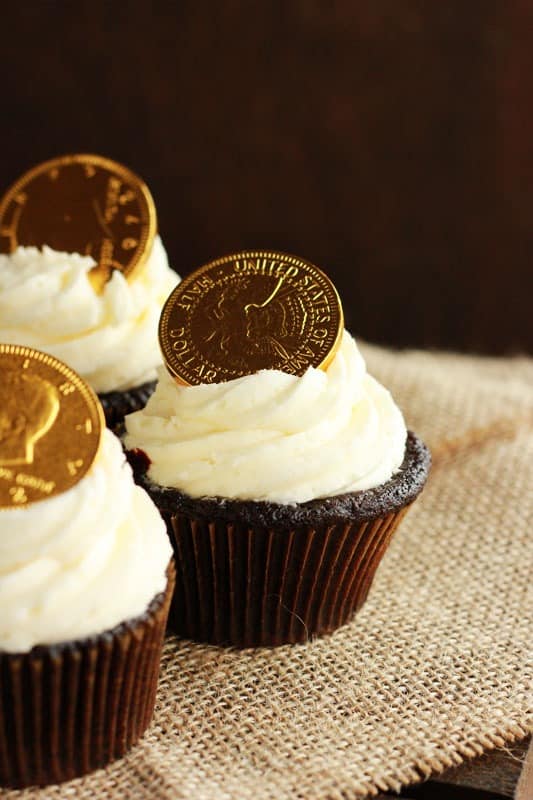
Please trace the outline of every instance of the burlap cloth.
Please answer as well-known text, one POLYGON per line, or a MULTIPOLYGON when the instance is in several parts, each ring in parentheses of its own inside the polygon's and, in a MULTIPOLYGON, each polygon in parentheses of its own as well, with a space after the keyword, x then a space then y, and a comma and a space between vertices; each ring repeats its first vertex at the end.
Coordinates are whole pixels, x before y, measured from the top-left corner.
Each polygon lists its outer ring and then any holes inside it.
POLYGON ((370 371, 391 388, 410 425, 433 450, 434 465, 428 486, 402 524, 381 566, 366 605, 353 621, 333 635, 302 646, 239 652, 170 639, 167 643, 154 725, 130 755, 107 769, 60 787, 2 794, 6 797, 87 798, 193 798, 200 800, 295 798, 354 798, 406 785, 482 752, 525 736, 533 727, 532 655, 533 455, 533 359, 496 360, 412 352, 395 354, 373 347, 363 347, 370 371))

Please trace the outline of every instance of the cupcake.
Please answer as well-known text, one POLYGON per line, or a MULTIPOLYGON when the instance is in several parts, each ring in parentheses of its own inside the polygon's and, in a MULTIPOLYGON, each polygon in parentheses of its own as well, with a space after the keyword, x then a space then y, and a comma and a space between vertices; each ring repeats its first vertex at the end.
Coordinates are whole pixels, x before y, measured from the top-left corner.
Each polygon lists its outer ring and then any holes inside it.
MULTIPOLYGON (((176 586, 170 621, 180 635, 212 643, 252 646, 302 642, 315 635, 327 633, 349 620, 364 602, 379 563, 399 522, 425 485, 430 463, 429 451, 415 434, 407 431, 403 418, 389 392, 367 373, 365 363, 350 333, 343 331, 337 351, 324 369, 311 365, 296 375, 280 369, 263 369, 218 383, 181 384, 175 379, 180 367, 178 358, 172 366, 173 376, 161 367, 157 387, 144 409, 126 417, 124 443, 137 480, 155 501, 167 525, 177 564, 176 586)), ((260 309, 262 316, 274 294, 288 318, 289 278, 279 288, 265 290, 266 302, 244 303, 233 286, 233 311, 260 309)), ((179 327, 168 311, 169 298, 161 320, 170 319, 169 342, 187 341, 187 348, 174 348, 195 365, 199 357, 185 325, 179 327)), ((287 351, 295 338, 286 322, 267 338, 277 341, 276 352, 287 351)), ((198 325, 196 342, 213 341, 210 333, 198 325)), ((201 317, 193 307, 184 309, 194 322, 201 317)), ((191 290, 176 305, 191 306, 191 290)), ((302 298, 303 279, 297 276, 298 300, 302 298)), ((325 338, 311 333, 307 351, 315 340, 325 338)), ((242 292, 250 292, 249 284, 239 283, 242 292)), ((209 299, 209 309, 223 307, 209 299)), ((230 352, 225 363, 239 360, 230 352)), ((292 368, 296 359, 291 355, 286 368, 292 368)), ((260 341, 266 339, 264 324, 260 341)))
POLYGON ((162 305, 180 278, 170 267, 163 244, 157 233, 154 203, 148 190, 140 179, 122 166, 101 157, 80 155, 58 158, 34 168, 9 189, 0 204, 0 341, 14 342, 43 350, 72 366, 99 394, 108 425, 113 428, 127 413, 143 407, 155 385, 156 369, 162 362, 157 340, 157 326, 162 305))
POLYGON ((54 378, 55 359, 38 353, 40 371, 31 373, 36 351, 0 345, 0 786, 19 787, 65 781, 100 767, 124 754, 141 736, 152 718, 162 645, 174 579, 170 546, 161 517, 145 492, 135 485, 118 439, 104 427, 95 453, 83 443, 97 435, 98 420, 90 410, 79 413, 72 403, 83 393, 90 399, 89 391, 64 365, 54 378), (5 370, 6 353, 25 364, 18 375, 5 370))

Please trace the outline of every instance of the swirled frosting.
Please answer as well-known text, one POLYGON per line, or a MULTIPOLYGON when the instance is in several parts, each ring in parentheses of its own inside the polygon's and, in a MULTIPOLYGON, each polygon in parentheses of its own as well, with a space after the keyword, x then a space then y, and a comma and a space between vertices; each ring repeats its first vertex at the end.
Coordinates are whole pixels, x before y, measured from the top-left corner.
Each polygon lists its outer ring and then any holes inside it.
POLYGON ((170 269, 162 241, 157 236, 147 263, 129 283, 120 271, 114 271, 102 294, 96 294, 88 278, 88 273, 95 263, 92 257, 54 251, 50 248, 19 247, 11 255, 0 255, 0 341, 31 346, 49 353, 69 364, 99 393, 132 388, 156 377, 155 371, 162 361, 158 345, 157 330, 162 305, 180 278, 170 269))
POLYGON ((403 461, 407 434, 403 417, 388 391, 367 373, 365 363, 351 335, 345 331, 338 353, 326 371, 310 367, 301 378, 275 370, 265 370, 224 383, 180 386, 161 368, 156 390, 145 408, 126 417, 126 447, 143 449, 151 461, 148 476, 155 484, 177 488, 192 497, 219 496, 235 499, 296 503, 374 487, 386 482, 398 469, 403 461))
POLYGON ((166 587, 166 569, 172 554, 165 526, 156 508, 146 493, 134 484, 130 467, 125 461, 119 440, 105 429, 101 448, 89 472, 72 488, 64 493, 27 506, 0 510, 0 651, 25 652, 39 644, 49 645, 100 633, 143 613, 153 598, 166 587))

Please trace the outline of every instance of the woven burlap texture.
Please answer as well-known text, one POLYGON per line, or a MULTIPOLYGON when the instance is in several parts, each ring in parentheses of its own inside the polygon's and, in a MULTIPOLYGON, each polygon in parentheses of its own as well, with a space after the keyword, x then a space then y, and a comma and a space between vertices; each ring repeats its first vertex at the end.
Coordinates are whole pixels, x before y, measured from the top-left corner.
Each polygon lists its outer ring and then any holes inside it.
POLYGON ((434 465, 428 485, 403 522, 383 560, 366 605, 353 621, 331 636, 301 645, 241 652, 169 638, 166 645, 155 720, 146 737, 126 758, 99 772, 63 786, 4 793, 5 798, 192 798, 196 800, 349 799, 398 788, 526 735, 533 727, 532 665, 533 459, 533 360, 524 359, 487 359, 414 352, 397 354, 369 346, 363 348, 370 371, 392 390, 411 428, 424 438, 433 451, 434 465))

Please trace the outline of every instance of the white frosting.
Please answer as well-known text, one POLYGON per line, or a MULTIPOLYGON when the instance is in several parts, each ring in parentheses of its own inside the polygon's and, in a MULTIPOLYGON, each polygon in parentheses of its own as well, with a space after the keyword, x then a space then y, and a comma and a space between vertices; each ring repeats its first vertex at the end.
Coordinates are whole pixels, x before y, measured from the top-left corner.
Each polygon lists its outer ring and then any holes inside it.
POLYGON ((387 481, 403 462, 407 432, 403 418, 388 391, 366 373, 366 366, 353 338, 345 331, 339 350, 327 371, 311 368, 300 378, 275 370, 265 370, 224 383, 181 387, 161 368, 155 392, 144 409, 126 417, 126 447, 144 449, 152 462, 148 474, 153 483, 178 488, 192 497, 210 496, 292 503, 375 487, 387 481))
POLYGON ((0 509, 0 651, 25 652, 38 644, 48 645, 101 633, 124 621, 142 614, 152 600, 166 585, 166 570, 172 553, 165 526, 156 508, 146 493, 134 484, 130 467, 126 462, 118 439, 105 429, 101 448, 89 472, 67 492, 20 508, 0 509))
POLYGON ((146 265, 132 281, 128 282, 120 271, 114 271, 102 294, 96 294, 88 278, 88 273, 95 263, 92 257, 54 251, 50 248, 19 247, 11 255, 0 255, 0 341, 30 346, 48 352, 68 364, 91 384, 94 390, 101 393, 132 388, 156 377, 155 370, 162 362, 157 335, 158 324, 162 305, 180 278, 171 270, 160 237, 156 238, 146 265))

